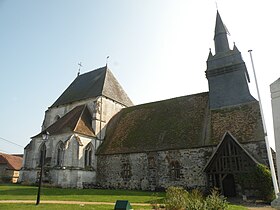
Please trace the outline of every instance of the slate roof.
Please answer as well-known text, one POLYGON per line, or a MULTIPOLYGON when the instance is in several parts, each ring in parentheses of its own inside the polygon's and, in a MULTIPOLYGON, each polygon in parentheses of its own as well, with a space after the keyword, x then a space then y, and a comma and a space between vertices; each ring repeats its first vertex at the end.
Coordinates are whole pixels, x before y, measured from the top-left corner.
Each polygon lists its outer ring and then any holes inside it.
POLYGON ((224 24, 218 11, 217 12, 216 17, 215 32, 215 36, 220 33, 227 33, 227 31, 224 24))
POLYGON ((129 106, 133 105, 133 104, 110 70, 106 66, 101 68, 85 73, 76 77, 76 78, 70 85, 54 103, 51 107, 55 107, 66 104, 76 101, 83 100, 88 98, 92 98, 103 95, 120 103, 124 105, 129 106))
POLYGON ((261 121, 261 117, 258 102, 252 102, 235 106, 214 110, 209 110, 208 97, 208 92, 198 94, 190 95, 157 102, 130 107, 123 109, 109 121, 106 131, 106 135, 103 143, 99 148, 97 154, 102 155, 109 154, 130 153, 167 150, 195 148, 200 147, 216 145, 219 143, 226 131, 230 131, 241 143, 264 140, 264 136, 261 121))
POLYGON ((54 135, 69 132, 73 132, 89 136, 95 136, 95 134, 91 126, 91 115, 86 105, 81 105, 76 107, 70 111, 65 115, 59 119, 58 120, 36 136, 32 137, 33 138, 41 136, 43 132, 44 133, 49 132, 50 135, 54 135))
POLYGON ((22 166, 22 164, 23 158, 18 156, 9 155, 9 154, 0 153, 0 164, 6 164, 8 169, 15 170, 20 170, 22 166))

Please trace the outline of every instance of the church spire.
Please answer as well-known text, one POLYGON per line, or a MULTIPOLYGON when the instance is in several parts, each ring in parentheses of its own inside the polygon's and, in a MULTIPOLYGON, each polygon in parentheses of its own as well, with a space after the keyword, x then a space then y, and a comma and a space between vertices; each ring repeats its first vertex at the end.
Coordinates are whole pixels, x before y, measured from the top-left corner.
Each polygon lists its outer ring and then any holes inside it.
POLYGON ((233 50, 230 50, 227 37, 228 32, 225 26, 222 21, 218 11, 217 11, 215 31, 214 41, 216 54, 213 56, 210 50, 207 61, 207 65, 206 76, 208 80, 209 90, 209 95, 210 109, 216 109, 228 106, 231 106, 249 102, 256 100, 251 96, 249 89, 247 81, 249 81, 249 77, 245 63, 242 58, 241 53, 238 49, 234 43, 233 50))
POLYGON ((217 12, 216 19, 215 34, 214 39, 215 45, 215 49, 216 53, 222 52, 226 52, 230 50, 228 41, 227 36, 227 30, 222 20, 218 11, 217 12))

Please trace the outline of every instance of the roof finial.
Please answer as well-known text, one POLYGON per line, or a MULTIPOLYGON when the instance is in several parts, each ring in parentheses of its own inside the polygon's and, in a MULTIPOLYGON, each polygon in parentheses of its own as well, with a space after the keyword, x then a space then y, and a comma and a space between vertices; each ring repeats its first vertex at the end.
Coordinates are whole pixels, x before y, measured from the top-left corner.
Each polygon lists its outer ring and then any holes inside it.
POLYGON ((216 0, 215 2, 216 6, 216 10, 218 10, 218 4, 216 0))
POLYGON ((106 59, 106 68, 108 65, 108 60, 110 56, 107 56, 106 59))
POLYGON ((78 77, 80 75, 80 71, 81 67, 83 67, 81 62, 78 63, 79 67, 77 75, 78 77))

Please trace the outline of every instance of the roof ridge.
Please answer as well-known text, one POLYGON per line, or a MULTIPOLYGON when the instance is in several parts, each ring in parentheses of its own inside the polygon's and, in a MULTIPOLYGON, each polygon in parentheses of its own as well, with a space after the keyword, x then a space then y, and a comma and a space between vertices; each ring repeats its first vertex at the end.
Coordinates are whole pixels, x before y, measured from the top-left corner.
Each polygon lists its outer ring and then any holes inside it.
POLYGON ((160 103, 165 102, 176 99, 191 97, 193 97, 201 95, 205 95, 209 93, 209 91, 205 91, 207 92, 195 93, 190 95, 176 96, 178 97, 169 98, 161 100, 149 102, 141 104, 139 104, 129 107, 124 108, 126 109, 142 106, 152 104, 160 103))

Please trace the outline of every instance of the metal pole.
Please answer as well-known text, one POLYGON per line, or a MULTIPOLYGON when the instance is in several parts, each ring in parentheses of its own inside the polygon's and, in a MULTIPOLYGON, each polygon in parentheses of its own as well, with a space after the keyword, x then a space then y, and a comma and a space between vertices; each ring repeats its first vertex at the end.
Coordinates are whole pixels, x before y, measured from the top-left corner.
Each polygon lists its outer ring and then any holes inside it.
POLYGON ((278 197, 277 195, 279 192, 279 190, 277 182, 275 170, 273 162, 273 160, 269 143, 267 135, 267 131, 264 116, 263 111, 260 94, 259 91, 257 79, 254 66, 252 55, 252 50, 248 50, 248 52, 249 52, 252 65, 252 67, 254 75, 257 92, 258 96, 260 109, 262 120, 264 130, 265 138, 266 147, 268 155, 268 157, 271 173, 274 189, 276 197, 276 198, 278 197))
POLYGON ((37 198, 36 205, 39 205, 40 204, 40 200, 41 186, 42 182, 43 168, 44 163, 45 149, 44 149, 41 154, 41 160, 40 162, 41 166, 39 179, 38 188, 37 198))

